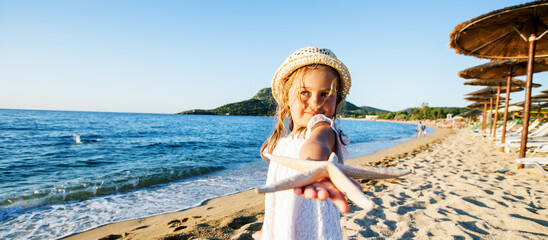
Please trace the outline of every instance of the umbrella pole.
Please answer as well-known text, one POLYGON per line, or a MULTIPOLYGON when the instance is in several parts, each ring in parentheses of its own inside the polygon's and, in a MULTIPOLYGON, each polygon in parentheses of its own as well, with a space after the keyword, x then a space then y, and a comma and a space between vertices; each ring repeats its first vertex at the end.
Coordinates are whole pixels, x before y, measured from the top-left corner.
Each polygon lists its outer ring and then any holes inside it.
POLYGON ((489 122, 490 126, 489 130, 490 132, 488 133, 492 134, 493 132, 493 95, 491 95, 490 99, 490 103, 489 118, 489 122))
POLYGON ((497 96, 496 100, 495 115, 494 120, 493 133, 492 138, 493 136, 493 141, 495 141, 496 133, 496 127, 498 120, 498 114, 500 102, 500 95, 501 89, 501 85, 499 82, 497 89, 497 96))
MULTIPOLYGON (((501 139, 501 144, 503 144, 503 146, 505 142, 506 128, 506 126, 508 118, 508 108, 511 84, 512 75, 510 74, 507 77, 506 97, 505 100, 505 108, 503 120, 503 125, 501 139)), ((504 146, 502 147, 500 149, 501 152, 504 152, 504 146)), ((510 72, 511 72, 511 66, 510 68, 510 72)))
MULTIPOLYGON (((536 34, 531 34, 529 38, 529 52, 527 69, 527 73, 525 97, 524 109, 523 122, 523 128, 522 132, 520 150, 519 154, 519 158, 524 158, 526 153, 527 140, 528 134, 529 121, 530 113, 531 93, 533 72, 534 62, 536 43, 536 34)), ((519 164, 517 169, 524 168, 524 164, 519 164)))
POLYGON ((482 131, 485 132, 486 132, 486 123, 487 107, 487 100, 484 100, 484 106, 482 116, 482 131))

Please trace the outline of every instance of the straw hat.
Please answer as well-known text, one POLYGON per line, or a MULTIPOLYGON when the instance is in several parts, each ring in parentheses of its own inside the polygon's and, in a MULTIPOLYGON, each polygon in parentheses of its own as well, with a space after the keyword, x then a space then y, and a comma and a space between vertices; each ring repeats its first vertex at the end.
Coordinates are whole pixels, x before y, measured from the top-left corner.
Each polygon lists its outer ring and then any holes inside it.
POLYGON ((330 50, 325 48, 311 47, 305 47, 296 51, 290 55, 278 69, 274 75, 272 82, 272 93, 277 102, 281 102, 283 100, 278 98, 279 94, 289 76, 296 70, 304 66, 316 64, 326 65, 332 67, 339 73, 341 86, 341 96, 344 100, 350 89, 351 85, 351 79, 349 71, 343 63, 337 59, 336 55, 330 50))

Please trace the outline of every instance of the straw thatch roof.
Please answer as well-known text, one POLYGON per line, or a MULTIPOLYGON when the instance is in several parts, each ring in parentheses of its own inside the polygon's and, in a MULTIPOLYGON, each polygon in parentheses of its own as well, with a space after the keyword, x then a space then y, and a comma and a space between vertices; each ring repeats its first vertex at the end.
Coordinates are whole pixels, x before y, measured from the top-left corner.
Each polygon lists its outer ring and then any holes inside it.
MULTIPOLYGON (((520 62, 512 60, 505 60, 503 61, 492 61, 488 63, 476 66, 463 70, 458 73, 459 76, 466 79, 491 79, 506 78, 509 76, 519 76, 526 75, 527 66, 527 62, 520 62)), ((548 71, 548 64, 543 60, 535 60, 534 73, 539 72, 548 71)))
MULTIPOLYGON (((464 95, 481 95, 496 94, 497 92, 497 87, 486 87, 479 90, 466 94, 464 95)), ((512 86, 510 89, 511 93, 512 92, 522 91, 523 89, 522 87, 512 86)), ((501 87, 501 93, 505 92, 506 91, 506 87, 501 87)))
MULTIPOLYGON (((497 86, 501 85, 502 86, 506 86, 507 84, 507 79, 505 78, 499 78, 497 79, 476 79, 467 81, 463 83, 464 85, 485 86, 497 86)), ((526 87, 526 82, 518 79, 513 78, 511 81, 511 85, 514 86, 526 87)), ((533 83, 532 86, 536 88, 541 86, 542 85, 533 83)))
MULTIPOLYGON (((469 97, 465 97, 464 100, 473 101, 477 101, 490 100, 492 98, 496 98, 496 96, 490 95, 473 95, 469 97)), ((500 100, 505 100, 505 98, 504 97, 500 97, 500 100)))
MULTIPOLYGON (((535 107, 536 105, 544 103, 548 103, 548 98, 535 98, 537 99, 533 99, 529 100, 531 101, 531 103, 537 104, 534 106, 535 105, 531 105, 531 109, 535 107)), ((519 106, 523 107, 525 103, 525 101, 520 101, 522 102, 514 103, 513 105, 519 106)))
POLYGON ((541 93, 543 94, 539 94, 531 97, 531 99, 544 99, 542 98, 548 99, 548 93, 541 93))
POLYGON ((482 110, 476 108, 474 109, 473 109, 469 111, 456 115, 458 116, 467 117, 471 116, 475 116, 482 115, 482 110))
MULTIPOLYGON (((455 49, 457 53, 483 58, 499 60, 514 59, 518 61, 526 61, 528 57, 528 39, 531 33, 538 33, 537 37, 548 31, 548 1, 543 0, 497 10, 480 16, 460 24, 456 26, 450 35, 450 47, 455 49), (534 32, 535 26, 539 28, 534 32)), ((542 37, 537 40, 536 53, 536 58, 544 58, 548 57, 548 39, 542 37)))
POLYGON ((486 103, 476 102, 477 103, 473 103, 465 107, 468 108, 480 108, 484 107, 484 104, 486 103))

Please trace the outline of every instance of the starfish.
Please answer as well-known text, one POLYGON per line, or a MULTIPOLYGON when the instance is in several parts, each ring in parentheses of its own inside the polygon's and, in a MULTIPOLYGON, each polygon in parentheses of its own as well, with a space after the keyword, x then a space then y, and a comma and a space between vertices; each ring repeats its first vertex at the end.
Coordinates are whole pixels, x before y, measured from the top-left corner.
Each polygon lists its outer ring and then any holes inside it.
POLYGON ((351 166, 342 164, 337 161, 338 157, 335 153, 332 153, 327 161, 302 160, 294 158, 275 156, 271 154, 265 153, 266 158, 279 164, 301 172, 300 174, 284 179, 275 183, 255 189, 259 193, 267 193, 291 189, 308 185, 322 180, 326 178, 330 178, 334 185, 351 200, 360 207, 366 210, 371 210, 374 205, 371 199, 366 196, 361 189, 354 184, 348 177, 360 179, 382 179, 399 177, 411 173, 411 171, 407 169, 384 168, 364 166, 351 166))

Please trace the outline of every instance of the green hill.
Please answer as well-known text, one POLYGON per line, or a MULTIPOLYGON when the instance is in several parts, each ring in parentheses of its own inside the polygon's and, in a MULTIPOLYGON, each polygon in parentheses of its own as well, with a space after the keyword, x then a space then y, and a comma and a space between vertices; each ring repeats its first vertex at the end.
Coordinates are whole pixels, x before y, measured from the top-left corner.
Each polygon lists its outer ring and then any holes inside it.
MULTIPOLYGON (((359 107, 350 102, 346 102, 341 110, 337 114, 343 117, 362 118, 366 115, 376 115, 381 119, 415 120, 420 119, 436 119, 445 118, 448 113, 454 116, 469 110, 465 108, 453 107, 429 107, 427 103, 423 103, 420 107, 408 108, 398 112, 393 112, 368 106, 363 106, 359 107)), ((213 115, 228 115, 251 116, 275 116, 276 103, 272 95, 271 88, 263 88, 254 96, 250 99, 238 102, 227 104, 211 110, 195 109, 178 113, 180 114, 213 115)))
POLYGON ((343 109, 345 111, 352 111, 361 109, 361 108, 349 102, 345 102, 345 106, 344 104, 343 109))
POLYGON ((227 104, 214 109, 209 110, 205 110, 197 109, 186 111, 181 112, 178 114, 187 114, 210 115, 228 115, 251 116, 272 116, 275 114, 276 104, 271 92, 271 88, 264 88, 259 91, 253 98, 239 102, 227 104))
POLYGON ((275 110, 276 106, 270 102, 265 100, 257 99, 250 99, 243 101, 224 105, 215 109, 211 110, 214 113, 218 115, 230 115, 251 116, 272 116, 275 114, 275 110))
POLYGON ((359 107, 362 109, 369 112, 391 112, 389 111, 380 109, 368 106, 361 106, 363 107, 359 107))
MULTIPOLYGON (((263 88, 254 96, 250 99, 234 103, 227 104, 211 110, 195 109, 178 113, 181 114, 188 114, 211 115, 229 115, 252 116, 274 116, 276 108, 276 103, 272 95, 271 88, 263 88)), ((368 114, 374 114, 377 112, 387 112, 387 111, 369 107, 359 107, 347 101, 339 114, 348 117, 357 117, 368 114)))

